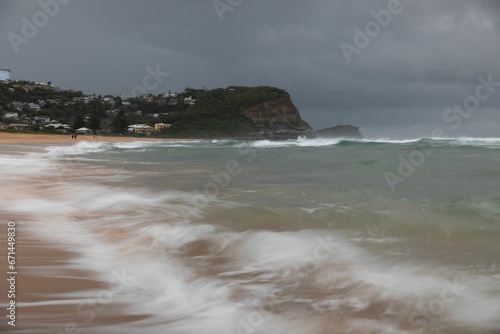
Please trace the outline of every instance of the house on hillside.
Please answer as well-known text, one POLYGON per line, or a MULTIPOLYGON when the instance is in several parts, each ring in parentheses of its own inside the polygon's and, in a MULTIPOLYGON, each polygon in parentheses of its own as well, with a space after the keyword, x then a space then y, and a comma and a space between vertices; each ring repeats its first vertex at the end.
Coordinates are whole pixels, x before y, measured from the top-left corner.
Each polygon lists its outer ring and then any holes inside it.
POLYGON ((154 126, 154 132, 161 132, 162 130, 170 128, 172 125, 173 124, 156 123, 154 126))
POLYGON ((184 105, 194 106, 196 101, 196 100, 191 97, 193 96, 189 96, 184 99, 184 105))
POLYGON ((13 129, 18 130, 24 131, 25 130, 29 130, 29 124, 10 124, 10 126, 9 127, 13 129))
POLYGON ((23 107, 24 107, 24 103, 19 101, 15 101, 11 103, 10 102, 10 107, 16 110, 21 111, 22 111, 23 107))
POLYGON ((115 105, 115 101, 113 96, 106 96, 104 97, 103 97, 102 101, 105 103, 110 105, 113 106, 115 105))
POLYGON ((59 123, 54 123, 50 122, 52 123, 45 126, 48 129, 52 129, 58 131, 56 132, 66 133, 71 130, 71 126, 65 124, 59 123))
POLYGON ((143 95, 139 98, 141 98, 141 100, 147 103, 153 103, 154 101, 154 97, 150 95, 143 95))
POLYGON ((34 119, 37 123, 45 124, 50 123, 51 120, 49 116, 35 116, 34 119))
POLYGON ((84 127, 77 129, 76 132, 77 134, 81 134, 88 135, 92 134, 92 130, 88 128, 84 127))
POLYGON ((28 103, 28 105, 27 105, 29 109, 33 111, 38 112, 40 111, 41 107, 39 104, 33 103, 28 103))
POLYGON ((5 112, 4 119, 8 119, 17 120, 19 119, 19 114, 16 112, 7 112, 6 114, 5 112))
POLYGON ((158 105, 161 106, 167 105, 167 99, 165 98, 157 98, 153 101, 158 105))
POLYGON ((134 133, 137 134, 143 134, 150 135, 154 130, 154 128, 145 124, 133 124, 135 125, 130 125, 128 128, 128 132, 134 133))

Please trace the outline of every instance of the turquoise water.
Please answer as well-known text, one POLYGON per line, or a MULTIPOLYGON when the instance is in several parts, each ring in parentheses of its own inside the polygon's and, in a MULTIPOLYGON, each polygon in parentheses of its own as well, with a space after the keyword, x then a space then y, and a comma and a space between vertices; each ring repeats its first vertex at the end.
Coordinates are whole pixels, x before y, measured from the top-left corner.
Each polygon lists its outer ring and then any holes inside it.
POLYGON ((129 331, 133 333, 282 333, 499 333, 500 324, 500 139, 463 139, 377 140, 303 139, 280 142, 217 141, 136 143, 82 143, 69 147, 52 147, 39 159, 47 164, 47 175, 58 175, 51 197, 33 194, 31 210, 12 202, 7 204, 13 212, 28 214, 42 205, 53 209, 41 214, 64 239, 82 249, 81 264, 100 273, 104 281, 112 268, 129 270, 134 273, 129 285, 115 287, 125 302, 130 304, 129 312, 147 312, 153 319, 129 331))

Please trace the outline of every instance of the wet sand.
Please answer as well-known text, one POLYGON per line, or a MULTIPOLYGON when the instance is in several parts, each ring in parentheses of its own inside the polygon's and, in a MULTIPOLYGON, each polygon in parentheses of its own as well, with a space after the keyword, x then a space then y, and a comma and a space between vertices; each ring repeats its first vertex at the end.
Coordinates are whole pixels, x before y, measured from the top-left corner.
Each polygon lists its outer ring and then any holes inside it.
POLYGON ((111 142, 122 142, 145 141, 188 141, 193 139, 168 139, 144 137, 144 138, 121 136, 104 136, 82 135, 78 135, 77 139, 72 139, 71 133, 62 135, 56 134, 52 135, 48 134, 35 134, 13 133, 0 132, 0 144, 73 144, 82 141, 111 142))
MULTIPOLYGON (((64 244, 55 245, 39 237, 30 228, 38 223, 31 217, 14 217, 10 214, 0 211, 0 253, 2 277, 0 281, 0 304, 1 308, 0 333, 76 333, 81 332, 90 333, 99 333, 102 326, 122 325, 147 318, 147 315, 126 315, 125 306, 115 301, 110 291, 110 282, 99 281, 95 272, 75 268, 74 261, 79 256, 71 250, 73 246, 64 244), (9 271, 7 261, 8 243, 7 236, 8 222, 16 222, 16 243, 15 247, 16 271, 15 298, 8 298, 9 287, 6 279, 9 271), (16 301, 16 327, 9 326, 6 308, 11 299, 16 301)), ((0 133, 0 154, 17 156, 35 152, 43 152, 46 146, 71 144, 76 142, 71 136, 47 135, 15 134, 0 133)), ((2 185, 1 196, 21 196, 26 187, 7 180, 2 185)), ((118 137, 101 137, 79 136, 79 141, 86 141, 90 140, 112 142, 142 140, 137 138, 130 139, 118 137)))
MULTIPOLYGON (((87 333, 99 333, 98 328, 104 325, 124 324, 146 318, 146 316, 123 316, 123 306, 114 302, 106 293, 109 288, 107 284, 96 279, 92 272, 65 268, 71 261, 75 254, 54 247, 24 231, 22 219, 14 219, 17 223, 16 250, 17 270, 16 281, 16 327, 12 327, 7 324, 6 311, 2 306, 4 316, 0 325, 0 333, 65 333, 67 328, 79 329, 87 333), (79 293, 80 298, 70 297, 79 293)), ((0 257, 6 260, 6 241, 5 233, 1 233, 0 244, 5 246, 0 249, 0 257)), ((2 231, 7 231, 6 221, 11 221, 5 215, 0 213, 2 231)), ((0 291, 8 291, 7 280, 0 280, 0 291)), ((2 293, 0 300, 3 307, 8 301, 6 294, 2 293)), ((7 269, 3 264, 1 267, 7 269)))

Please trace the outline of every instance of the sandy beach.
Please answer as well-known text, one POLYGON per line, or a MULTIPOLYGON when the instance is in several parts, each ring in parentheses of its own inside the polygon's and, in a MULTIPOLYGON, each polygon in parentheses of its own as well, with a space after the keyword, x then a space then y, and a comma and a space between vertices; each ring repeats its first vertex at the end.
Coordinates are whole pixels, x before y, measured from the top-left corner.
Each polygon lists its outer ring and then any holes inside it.
POLYGON ((106 136, 78 135, 77 139, 73 139, 71 134, 56 134, 52 135, 48 134, 38 134, 16 133, 12 133, 0 132, 0 144, 61 144, 63 145, 75 143, 82 141, 115 142, 147 141, 181 141, 192 140, 190 139, 173 139, 151 138, 143 138, 123 136, 106 136))
MULTIPOLYGON (((7 231, 9 222, 16 222, 15 251, 16 270, 15 297, 11 299, 4 292, 0 297, 0 303, 4 310, 2 314, 8 314, 5 308, 11 300, 16 301, 16 327, 9 327, 4 320, 0 324, 0 333, 69 333, 74 330, 95 333, 92 328, 106 325, 121 324, 142 319, 144 316, 123 316, 121 310, 123 306, 111 299, 104 297, 109 288, 109 282, 100 281, 92 271, 70 268, 75 256, 71 245, 56 245, 32 232, 32 228, 40 223, 31 217, 17 216, 0 210, 0 253, 0 257, 5 260, 0 267, 5 275, 7 271, 7 231)), ((19 157, 32 153, 42 153, 45 147, 55 145, 69 145, 81 141, 115 142, 157 140, 125 137, 79 136, 77 140, 71 138, 71 135, 45 135, 0 133, 0 155, 5 156, 19 157)), ((2 196, 23 197, 27 189, 13 181, 2 179, 2 196)), ((33 178, 30 193, 39 193, 45 191, 37 186, 37 180, 33 178)), ((4 278, 0 283, 0 291, 10 291, 7 282, 4 278)), ((8 168, 13 166, 3 166, 8 168)))
MULTIPOLYGON (((57 248, 43 240, 38 239, 25 228, 23 219, 10 219, 0 212, 1 226, 2 231, 7 231, 6 221, 15 220, 17 224, 16 251, 17 266, 16 285, 16 326, 9 328, 4 320, 0 325, 0 333, 65 333, 66 328, 72 328, 82 330, 89 333, 96 333, 91 329, 102 325, 122 324, 142 319, 142 316, 123 316, 121 310, 123 306, 114 302, 106 293, 109 288, 108 283, 99 281, 92 272, 65 268, 65 265, 70 263, 75 255, 69 251, 57 248), (70 297, 81 294, 81 298, 70 297)), ((1 280, 0 285, 1 291, 9 291, 6 280, 1 280)), ((7 259, 6 247, 1 247, 0 252, 1 257, 7 259)), ((1 233, 0 244, 6 245, 5 233, 1 233)), ((0 299, 2 305, 7 303, 6 297, 3 293, 0 299)))
MULTIPOLYGON (((146 317, 141 315, 123 316, 123 306, 113 300, 106 299, 105 295, 109 288, 109 282, 100 281, 93 272, 69 268, 65 265, 72 263, 75 255, 71 250, 71 244, 63 249, 32 233, 31 227, 39 223, 30 217, 14 216, 0 210, 0 245, 6 245, 0 248, 0 256, 7 260, 7 223, 16 221, 16 297, 16 333, 63 333, 67 330, 84 330, 88 333, 95 333, 92 328, 137 321, 146 317), (74 295, 82 295, 75 299, 74 295)), ((166 141, 165 139, 151 138, 140 138, 120 136, 112 137, 79 135, 76 140, 67 135, 8 133, 0 132, 0 155, 18 157, 31 153, 42 153, 47 146, 75 144, 79 142, 125 142, 148 141, 166 141)), ((5 179, 2 183, 2 193, 17 194, 21 196, 27 189, 5 179)), ((1 333, 12 331, 13 327, 8 328, 5 321, 1 321, 0 328, 1 333)), ((0 280, 0 291, 9 291, 6 280, 0 280)), ((7 295, 2 293, 0 300, 2 307, 8 305, 7 295)), ((41 192, 35 185, 37 180, 34 180, 31 192, 41 192)), ((3 272, 7 272, 7 267, 2 263, 3 272)))

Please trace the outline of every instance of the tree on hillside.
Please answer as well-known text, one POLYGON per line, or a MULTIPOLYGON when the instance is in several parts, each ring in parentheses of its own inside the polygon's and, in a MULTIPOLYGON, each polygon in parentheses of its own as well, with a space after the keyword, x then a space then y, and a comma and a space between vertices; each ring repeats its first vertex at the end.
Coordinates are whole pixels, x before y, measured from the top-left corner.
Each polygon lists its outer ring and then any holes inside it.
POLYGON ((119 113, 114 116, 113 121, 113 132, 118 133, 123 133, 127 130, 128 124, 127 117, 126 119, 125 113, 122 109, 119 113))
POLYGON ((88 126, 91 130, 95 131, 100 129, 100 123, 102 118, 99 112, 97 111, 93 111, 90 115, 90 120, 89 118, 88 126))
POLYGON ((79 114, 75 116, 73 123, 73 129, 76 130, 81 128, 85 126, 85 122, 83 116, 80 114, 79 114))

